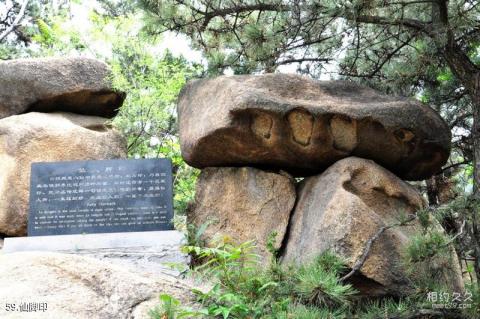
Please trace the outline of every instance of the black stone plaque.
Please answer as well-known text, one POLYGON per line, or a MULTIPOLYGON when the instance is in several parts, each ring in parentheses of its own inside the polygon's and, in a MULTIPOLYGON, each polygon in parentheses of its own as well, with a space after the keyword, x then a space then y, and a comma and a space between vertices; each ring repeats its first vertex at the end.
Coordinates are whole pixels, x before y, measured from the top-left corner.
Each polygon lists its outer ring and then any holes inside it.
POLYGON ((172 167, 170 159, 141 159, 139 160, 112 160, 33 163, 31 168, 30 207, 28 223, 28 236, 72 234, 165 230, 172 230, 173 207, 172 182, 172 167))

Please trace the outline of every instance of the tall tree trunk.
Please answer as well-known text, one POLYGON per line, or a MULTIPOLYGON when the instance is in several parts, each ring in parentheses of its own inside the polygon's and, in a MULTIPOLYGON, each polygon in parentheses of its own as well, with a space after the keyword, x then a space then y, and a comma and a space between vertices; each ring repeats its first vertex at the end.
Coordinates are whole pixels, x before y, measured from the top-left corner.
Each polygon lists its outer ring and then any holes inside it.
MULTIPOLYGON (((471 133, 473 144, 473 159, 474 165, 473 180, 473 191, 476 198, 480 199, 480 92, 477 86, 477 92, 475 92, 475 96, 472 96, 473 104, 473 118, 472 135, 471 133)), ((480 74, 476 77, 480 79, 480 74)))
POLYGON ((454 33, 449 23, 448 8, 448 0, 438 0, 432 3, 432 17, 433 25, 439 29, 432 34, 434 40, 438 45, 443 46, 443 56, 448 66, 459 81, 465 88, 471 98, 472 102, 473 123, 471 136, 473 141, 473 198, 474 202, 471 206, 470 216, 466 217, 470 220, 468 228, 470 235, 474 253, 474 265, 477 281, 477 283, 480 279, 480 245, 479 216, 480 212, 476 210, 477 204, 480 200, 480 68, 475 65, 464 51, 460 44, 456 42, 454 33))
POLYGON ((480 212, 477 210, 480 205, 480 71, 459 48, 454 48, 455 52, 447 54, 451 56, 447 60, 453 72, 465 87, 471 97, 472 103, 473 122, 471 134, 473 145, 473 194, 470 216, 467 217, 470 219, 469 231, 473 247, 474 257, 474 266, 477 282, 480 280, 480 212))
POLYGON ((438 203, 438 191, 434 175, 427 180, 426 181, 427 192, 428 202, 430 206, 436 206, 438 203))
POLYGON ((471 234, 475 258, 474 265, 477 281, 477 283, 480 279, 480 240, 479 217, 480 213, 478 210, 479 205, 476 204, 480 202, 480 90, 478 90, 480 83, 478 83, 480 79, 480 74, 477 74, 477 86, 475 94, 472 98, 473 102, 473 125, 472 129, 473 149, 473 163, 474 167, 473 174, 473 196, 474 202, 471 209, 471 234))
POLYGON ((480 205, 480 69, 473 64, 463 51, 455 45, 449 48, 447 46, 445 57, 452 71, 463 85, 471 97, 472 103, 473 122, 471 134, 473 145, 473 202, 470 207, 471 211, 468 217, 470 220, 469 231, 473 247, 474 257, 474 266, 477 282, 480 280, 480 226, 479 228, 480 214, 478 208, 480 205))

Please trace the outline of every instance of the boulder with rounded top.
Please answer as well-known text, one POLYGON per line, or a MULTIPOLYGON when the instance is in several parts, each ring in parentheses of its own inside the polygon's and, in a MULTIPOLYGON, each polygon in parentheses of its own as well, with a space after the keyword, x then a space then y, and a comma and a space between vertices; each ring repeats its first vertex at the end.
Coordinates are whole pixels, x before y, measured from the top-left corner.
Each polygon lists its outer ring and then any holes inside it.
POLYGON ((0 62, 0 118, 32 111, 43 112, 69 112, 86 115, 106 117, 113 117, 122 104, 125 97, 124 93, 114 90, 110 81, 110 71, 106 64, 94 59, 78 57, 70 58, 45 58, 9 60, 0 62))
POLYGON ((68 113, 39 113, 34 112, 0 119, 0 232, 9 236, 21 236, 26 234, 29 203, 30 173, 31 163, 36 162, 68 161, 73 160, 94 160, 122 158, 126 158, 126 142, 123 136, 109 126, 106 118, 79 115, 68 113))

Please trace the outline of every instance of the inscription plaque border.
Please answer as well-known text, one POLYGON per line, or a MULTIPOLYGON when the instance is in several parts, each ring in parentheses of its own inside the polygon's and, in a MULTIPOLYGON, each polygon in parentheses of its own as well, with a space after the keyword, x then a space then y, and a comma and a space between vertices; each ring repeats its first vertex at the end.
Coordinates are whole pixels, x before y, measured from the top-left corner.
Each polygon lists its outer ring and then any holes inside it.
MULTIPOLYGON (((31 167, 28 221, 28 236, 61 235, 92 233, 134 232, 145 231, 173 230, 173 200, 172 161, 166 157, 158 159, 121 159, 74 161, 42 162, 32 163, 31 167), (161 178, 165 180, 163 185, 165 189, 160 191, 162 196, 139 199, 127 199, 122 197, 117 200, 110 199, 110 202, 114 202, 119 210, 129 208, 132 212, 136 207, 149 207, 162 207, 167 212, 156 215, 159 210, 151 213, 151 217, 163 218, 163 222, 154 224, 142 224, 146 215, 137 220, 139 224, 129 225, 108 225, 101 226, 95 225, 84 227, 69 227, 55 228, 52 223, 48 229, 35 229, 35 218, 40 216, 39 211, 44 211, 45 207, 57 205, 57 211, 65 210, 64 214, 75 214, 75 208, 85 210, 87 206, 97 208, 99 204, 106 201, 87 199, 78 201, 75 206, 72 202, 57 204, 37 203, 38 198, 37 191, 38 184, 48 184, 50 178, 64 175, 81 176, 76 170, 83 168, 85 172, 83 176, 93 176, 98 169, 105 169, 109 167, 117 169, 121 167, 131 174, 125 174, 123 181, 129 180, 125 176, 134 174, 157 174, 166 173, 161 178), (135 203, 130 206, 125 203, 135 203), (141 206, 141 202, 146 205, 141 206)), ((109 209, 112 220, 117 223, 115 219, 120 213, 116 210, 109 209)), ((123 190, 123 195, 134 194, 123 190)))

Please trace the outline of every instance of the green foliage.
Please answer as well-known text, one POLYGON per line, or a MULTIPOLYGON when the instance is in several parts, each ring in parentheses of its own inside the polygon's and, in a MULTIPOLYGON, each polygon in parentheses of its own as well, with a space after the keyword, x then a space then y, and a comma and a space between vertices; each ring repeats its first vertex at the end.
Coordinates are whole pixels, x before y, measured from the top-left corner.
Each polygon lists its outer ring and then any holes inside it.
POLYGON ((88 43, 90 39, 82 35, 81 31, 69 21, 70 15, 68 7, 61 5, 57 8, 48 10, 40 10, 40 16, 36 17, 33 24, 30 33, 30 41, 37 45, 30 47, 28 54, 32 56, 56 56, 68 54, 75 54, 82 53, 88 50, 88 43))
POLYGON ((409 262, 414 263, 421 262, 433 257, 439 254, 448 255, 449 246, 449 238, 441 231, 437 231, 433 230, 423 234, 417 235, 412 238, 411 239, 406 249, 406 256, 409 262))
POLYGON ((421 296, 430 291, 448 291, 448 287, 444 287, 445 279, 453 272, 455 268, 452 262, 452 250, 451 239, 443 231, 436 229, 431 229, 421 234, 419 234, 411 238, 405 250, 405 268, 412 282, 416 289, 416 293, 421 296))
POLYGON ((204 263, 205 262, 204 258, 196 254, 196 250, 188 247, 204 247, 208 246, 203 236, 205 232, 208 227, 213 221, 209 220, 197 227, 192 224, 186 224, 186 234, 185 232, 186 239, 186 246, 182 249, 191 256, 190 267, 195 267, 204 263))
POLYGON ((287 310, 283 311, 279 311, 272 315, 266 315, 261 318, 268 319, 345 319, 349 318, 343 311, 339 310, 334 310, 321 308, 317 308, 312 306, 307 306, 300 304, 290 305, 287 310))
MULTIPOLYGON (((238 74, 264 72, 285 71, 284 67, 317 77, 334 77, 359 82, 390 94, 410 96, 430 104, 439 112, 453 130, 451 164, 471 161, 473 157, 471 132, 473 107, 472 92, 478 91, 467 86, 475 81, 466 80, 471 72, 452 71, 460 64, 471 64, 473 71, 480 63, 478 17, 480 13, 480 6, 469 1, 453 0, 447 2, 427 1, 365 1, 361 0, 345 1, 273 1, 231 0, 222 1, 210 0, 201 1, 187 0, 140 0, 139 4, 145 11, 146 28, 152 35, 172 31, 185 34, 190 38, 195 49, 201 50, 208 61, 208 72, 213 75, 231 72, 238 74), (452 41, 455 45, 456 58, 446 59, 447 38, 450 33, 453 37, 452 41), (440 15, 436 14, 442 5, 448 19, 447 26, 442 25, 446 21, 437 21, 440 15), (424 33, 423 25, 433 29, 424 33)), ((471 191, 473 166, 451 168, 446 171, 446 175, 454 174, 457 182, 462 185, 463 191, 471 191)))
MULTIPOLYGON (((350 285, 345 285, 339 282, 338 278, 345 269, 344 261, 330 252, 326 252, 310 263, 299 267, 286 267, 278 265, 274 260, 268 267, 261 264, 257 255, 253 253, 255 247, 251 241, 236 246, 224 239, 219 241, 215 247, 184 246, 183 251, 197 256, 203 260, 203 264, 195 268, 194 273, 213 282, 213 288, 206 292, 194 291, 203 307, 197 313, 198 317, 217 318, 347 318, 349 299, 354 293, 350 285)), ((180 308, 179 313, 185 310, 180 308)))
MULTIPOLYGON (((177 164, 178 168, 175 173, 174 188, 174 204, 175 210, 177 214, 183 214, 186 210, 189 203, 194 199, 195 191, 195 187, 196 181, 200 171, 191 167, 186 164, 182 161, 177 164)), ((177 147, 177 158, 180 157, 180 153, 177 147)))
POLYGON ((428 231, 427 230, 431 225, 431 220, 432 216, 430 210, 426 209, 422 209, 417 212, 418 220, 424 231, 428 231))
MULTIPOLYGON (((356 318, 361 319, 400 318, 414 316, 421 309, 431 309, 435 306, 434 302, 427 299, 427 294, 431 292, 452 294, 449 288, 442 285, 446 274, 450 273, 451 259, 451 246, 453 239, 443 233, 429 211, 418 212, 420 221, 424 230, 411 239, 405 250, 405 264, 416 290, 408 298, 365 300, 359 299, 352 286, 338 281, 347 271, 344 260, 328 250, 314 259, 309 263, 295 266, 279 265, 274 257, 269 266, 261 265, 257 256, 251 252, 255 249, 251 241, 237 246, 233 244, 225 237, 214 247, 185 246, 184 252, 191 253, 202 258, 203 264, 194 268, 194 274, 206 278, 214 285, 208 292, 196 291, 198 301, 203 306, 196 313, 197 318, 356 318)), ((465 309, 465 315, 475 318, 479 295, 477 286, 470 285, 468 288, 472 295, 472 308, 465 309)), ((203 225, 190 242, 197 242, 208 225, 203 225)), ((275 234, 271 234, 269 241, 274 242, 275 234)), ((181 308, 180 312, 189 310, 181 308)))
POLYGON ((478 220, 480 220, 480 200, 470 195, 461 195, 463 196, 458 196, 452 201, 445 205, 439 207, 434 210, 434 216, 443 224, 450 222, 451 223, 455 223, 457 228, 456 233, 451 233, 448 235, 456 237, 453 243, 459 255, 471 260, 475 258, 475 248, 478 244, 468 229, 474 225, 478 225, 478 220))
POLYGON ((149 311, 149 316, 153 319, 171 319, 194 318, 198 318, 198 316, 202 316, 204 314, 200 311, 198 311, 182 306, 179 300, 167 294, 163 294, 159 296, 161 304, 157 306, 149 311))
POLYGON ((198 175, 198 171, 186 165, 181 156, 177 132, 175 103, 178 93, 187 80, 196 74, 197 69, 189 64, 183 59, 174 57, 167 52, 161 57, 146 53, 144 44, 130 38, 129 42, 115 48, 116 54, 112 63, 114 75, 114 83, 119 90, 128 92, 127 98, 113 124, 128 137, 129 155, 136 158, 145 158, 166 157, 172 160, 174 175, 174 197, 175 209, 177 213, 183 213, 189 201, 193 199, 195 182, 198 175))
POLYGON ((267 238, 266 247, 267 251, 269 252, 272 257, 272 262, 273 262, 278 259, 279 255, 279 250, 276 246, 276 239, 278 235, 279 234, 275 231, 271 233, 270 233, 267 238))
POLYGON ((218 277, 223 286, 233 290, 238 286, 238 284, 244 281, 247 274, 252 271, 257 263, 258 256, 252 252, 254 248, 253 242, 246 242, 239 245, 234 245, 228 241, 220 240, 216 247, 208 247, 184 246, 181 250, 185 253, 194 254, 207 262, 197 268, 197 271, 202 271, 209 277, 213 276, 218 277))
POLYGON ((376 300, 368 301, 363 304, 359 305, 358 314, 358 319, 369 319, 392 318, 402 318, 406 314, 414 309, 414 304, 410 299, 401 300, 384 299, 382 300, 376 300))
POLYGON ((250 315, 259 316, 267 305, 267 299, 262 298, 262 295, 271 289, 276 283, 268 280, 268 276, 258 275, 258 257, 252 253, 254 247, 252 242, 247 242, 237 246, 233 245, 229 242, 221 241, 215 248, 205 248, 189 246, 183 248, 185 252, 192 253, 206 261, 203 265, 197 267, 196 271, 198 271, 207 278, 217 278, 217 284, 207 293, 196 291, 200 302, 204 305, 206 312, 211 316, 217 316, 221 315, 224 318, 246 318, 250 315))
MULTIPOLYGON (((176 214, 183 214, 189 201, 194 198, 194 187, 199 171, 186 165, 181 156, 177 128, 176 99, 181 89, 188 80, 202 75, 203 67, 186 61, 183 57, 177 57, 166 51, 158 51, 162 44, 162 38, 147 36, 141 31, 142 25, 140 17, 128 6, 124 4, 115 5, 112 1, 102 1, 107 13, 94 9, 89 11, 87 25, 82 27, 89 32, 80 32, 78 26, 70 21, 71 12, 62 10, 55 15, 50 15, 34 20, 37 30, 32 39, 39 47, 32 55, 42 56, 78 54, 93 56, 105 61, 111 66, 113 87, 120 91, 127 92, 126 99, 118 114, 112 124, 127 137, 129 158, 152 158, 163 157, 172 159, 174 178, 174 207, 176 214)), ((88 7, 88 2, 79 0, 77 5, 88 7)))
MULTIPOLYGON (((0 60, 42 55, 39 51, 37 46, 31 46, 32 43, 46 42, 53 43, 58 39, 52 37, 51 26, 50 28, 51 19, 58 15, 63 14, 65 6, 69 0, 60 0, 53 2, 49 0, 29 0, 24 13, 19 23, 9 35, 0 42, 0 60)), ((0 24, 0 34, 4 32, 6 28, 10 26, 18 15, 23 1, 17 0, 7 1, 0 5, 0 20, 3 20, 0 24), (6 9, 12 9, 7 11, 6 9)))
POLYGON ((341 273, 344 269, 344 263, 340 261, 337 257, 329 252, 327 252, 318 257, 311 263, 306 265, 302 265, 294 274, 297 284, 295 287, 295 292, 299 299, 305 303, 328 308, 338 308, 349 304, 348 297, 356 293, 350 285, 345 285, 339 284, 338 279, 341 273))
POLYGON ((454 79, 454 77, 451 71, 449 70, 445 70, 443 71, 442 71, 438 74, 436 79, 440 82, 446 83, 445 82, 453 81, 454 79))
POLYGON ((181 318, 178 314, 180 306, 180 301, 171 296, 166 294, 162 294, 159 298, 162 303, 154 309, 150 311, 150 316, 153 318, 167 318, 172 319, 181 318))
POLYGON ((46 43, 52 43, 54 39, 51 28, 48 25, 45 21, 40 18, 39 17, 36 21, 39 32, 34 38, 37 42, 46 43))
MULTIPOLYGON (((155 47, 159 45, 158 40, 145 38, 140 34, 134 33, 127 37, 123 31, 112 45, 113 56, 110 62, 113 72, 113 84, 120 91, 128 92, 126 100, 113 124, 123 132, 128 138, 128 145, 129 156, 136 158, 147 158, 166 157, 172 160, 174 176, 174 201, 176 214, 181 214, 185 211, 188 202, 193 199, 195 182, 198 175, 198 171, 186 165, 181 156, 177 132, 176 99, 181 89, 188 80, 201 74, 201 67, 187 62, 185 59, 172 56, 168 51, 159 56, 155 51, 155 47)), ((135 16, 121 17, 115 24, 117 30, 123 27, 130 31, 135 21, 135 16)), ((100 28, 107 28, 111 21, 103 21, 99 16, 92 16, 100 28)))
MULTIPOLYGON (((195 227, 195 225, 191 224, 187 224, 186 240, 187 244, 186 247, 205 247, 206 245, 205 241, 202 238, 203 235, 208 227, 211 223, 212 222, 208 221, 198 226, 200 227, 195 227)), ((185 248, 186 251, 189 248, 185 248)))
MULTIPOLYGON (((462 225, 459 232, 453 236, 448 236, 438 223, 449 217, 446 212, 450 211, 454 207, 461 208, 464 204, 459 204, 454 201, 452 204, 432 211, 436 219, 432 218, 432 214, 428 210, 420 211, 418 215, 423 228, 422 232, 410 238, 409 242, 404 251, 404 266, 415 289, 415 290, 409 297, 416 308, 431 309, 437 307, 437 300, 428 300, 427 295, 432 293, 442 295, 452 296, 453 293, 461 293, 461 291, 452 291, 455 285, 451 286, 452 281, 458 279, 454 277, 457 272, 457 263, 454 249, 454 245, 458 240, 464 229, 465 224, 462 225)), ((413 310, 409 308, 409 313, 413 310)))
POLYGON ((467 318, 476 319, 480 317, 480 285, 477 281, 477 283, 474 283, 466 285, 466 292, 471 295, 470 307, 466 307, 463 312, 469 317, 467 318))
MULTIPOLYGON (((194 318, 236 318, 251 319, 255 318, 272 319, 310 318, 341 319, 351 318, 364 319, 401 318, 410 316, 420 309, 432 309, 432 304, 427 301, 425 291, 403 299, 388 299, 362 300, 357 298, 352 287, 338 281, 345 272, 345 261, 328 250, 309 263, 298 266, 281 266, 274 262, 267 267, 260 264, 256 255, 251 253, 255 248, 251 241, 237 246, 227 242, 220 241, 216 247, 211 248, 188 246, 184 248, 185 252, 194 253, 204 259, 205 263, 194 270, 193 274, 209 280, 214 286, 206 292, 194 290, 201 307, 193 312, 190 308, 182 307, 175 303, 175 312, 169 317, 158 316, 154 318, 180 318, 187 313, 194 318)), ((421 247, 438 247, 442 241, 432 234, 428 240, 418 239, 414 242, 422 242, 421 247)), ((473 303, 478 303, 478 289, 472 292, 473 303)), ((445 291, 438 287, 431 286, 429 291, 445 291)), ((165 314, 169 304, 163 306, 164 311, 156 314, 165 314)), ((467 312, 475 313, 476 310, 468 309, 467 312)), ((475 289, 472 285, 469 289, 475 289)))

